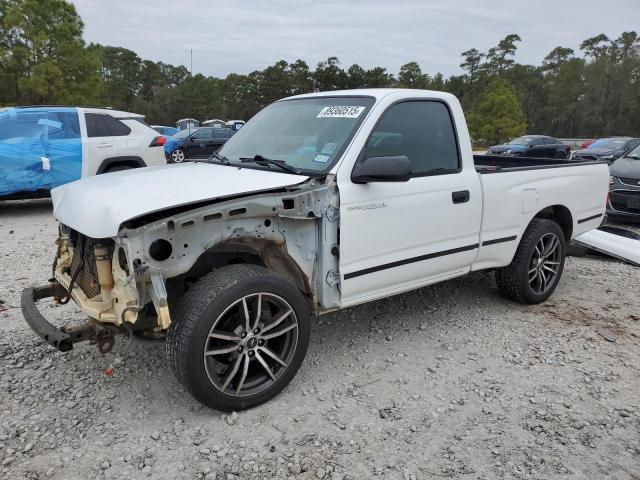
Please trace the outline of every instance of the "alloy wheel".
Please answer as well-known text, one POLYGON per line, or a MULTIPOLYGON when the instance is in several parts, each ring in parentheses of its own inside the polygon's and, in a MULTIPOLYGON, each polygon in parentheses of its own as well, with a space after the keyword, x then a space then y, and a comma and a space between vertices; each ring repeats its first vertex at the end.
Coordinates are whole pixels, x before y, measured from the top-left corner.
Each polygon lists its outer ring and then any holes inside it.
POLYGON ((175 163, 180 163, 184 161, 185 159, 185 155, 183 151, 178 149, 178 150, 173 151, 171 154, 172 161, 175 163))
POLYGON ((560 269, 561 261, 561 241, 555 233, 546 233, 537 242, 532 255, 528 271, 528 281, 532 291, 538 295, 546 293, 554 284, 558 276, 560 269))
POLYGON ((254 395, 271 387, 287 368, 295 352, 298 340, 298 321, 293 309, 286 300, 274 294, 263 292, 245 295, 226 308, 213 324, 206 341, 203 356, 206 373, 212 385, 224 394, 239 397, 254 395))

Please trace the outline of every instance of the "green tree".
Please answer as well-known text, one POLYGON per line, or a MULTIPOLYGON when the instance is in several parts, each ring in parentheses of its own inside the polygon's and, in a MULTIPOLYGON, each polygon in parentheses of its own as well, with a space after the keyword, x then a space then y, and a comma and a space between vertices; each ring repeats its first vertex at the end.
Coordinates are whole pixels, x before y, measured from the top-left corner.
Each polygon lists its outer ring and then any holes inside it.
POLYGON ((499 42, 497 46, 489 49, 486 55, 487 62, 486 67, 490 73, 499 75, 512 65, 514 64, 513 56, 514 56, 517 49, 516 42, 520 42, 521 40, 520 36, 516 34, 509 34, 499 42))
POLYGON ((316 91, 326 91, 337 90, 346 88, 347 80, 347 74, 340 66, 340 60, 336 57, 330 57, 326 60, 318 63, 317 67, 313 75, 315 87, 316 91))
POLYGON ((499 143, 524 134, 527 127, 521 107, 514 88, 502 79, 494 79, 482 96, 477 106, 467 117, 471 136, 475 142, 482 143, 486 145, 499 143))
POLYGON ((114 108, 126 110, 131 110, 133 99, 141 92, 143 74, 142 61, 135 52, 121 47, 112 47, 93 44, 88 48, 96 53, 100 62, 100 76, 103 84, 101 93, 105 103, 114 108))
POLYGON ((465 60, 459 65, 462 69, 466 70, 470 83, 474 83, 481 69, 482 60, 485 54, 480 52, 477 49, 473 48, 462 53, 461 55, 465 60))
POLYGON ((62 0, 3 0, 0 5, 0 76, 8 81, 3 86, 2 98, 5 103, 61 103, 77 97, 75 90, 91 91, 86 84, 96 81, 95 59, 84 51, 84 43, 82 39, 83 24, 73 5, 62 0))
POLYGON ((357 64, 352 64, 347 71, 347 79, 346 88, 353 89, 363 88, 367 82, 367 71, 357 64))
POLYGON ((313 78, 307 63, 300 59, 289 65, 289 74, 292 85, 291 92, 293 94, 300 94, 313 92, 313 78))
POLYGON ((416 62, 410 62, 401 66, 398 75, 398 86, 405 88, 426 89, 429 85, 429 77, 423 73, 418 63, 416 62))

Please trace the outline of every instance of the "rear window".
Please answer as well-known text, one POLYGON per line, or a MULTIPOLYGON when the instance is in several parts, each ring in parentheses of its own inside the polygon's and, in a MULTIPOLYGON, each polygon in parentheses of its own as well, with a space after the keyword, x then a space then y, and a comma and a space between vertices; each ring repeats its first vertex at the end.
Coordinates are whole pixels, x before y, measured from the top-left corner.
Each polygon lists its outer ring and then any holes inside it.
POLYGON ((125 136, 130 134, 131 130, 127 125, 109 115, 90 113, 85 113, 85 117, 87 126, 87 133, 88 137, 98 137, 125 136))

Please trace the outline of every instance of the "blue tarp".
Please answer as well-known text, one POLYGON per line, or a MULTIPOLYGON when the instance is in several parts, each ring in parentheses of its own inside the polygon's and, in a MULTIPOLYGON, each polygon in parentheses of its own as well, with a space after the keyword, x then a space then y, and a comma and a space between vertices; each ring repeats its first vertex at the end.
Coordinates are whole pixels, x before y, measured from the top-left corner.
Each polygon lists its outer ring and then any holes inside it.
POLYGON ((82 142, 77 108, 68 107, 38 107, 36 108, 14 108, 0 109, 0 197, 17 193, 48 190, 80 178, 82 167, 82 142))

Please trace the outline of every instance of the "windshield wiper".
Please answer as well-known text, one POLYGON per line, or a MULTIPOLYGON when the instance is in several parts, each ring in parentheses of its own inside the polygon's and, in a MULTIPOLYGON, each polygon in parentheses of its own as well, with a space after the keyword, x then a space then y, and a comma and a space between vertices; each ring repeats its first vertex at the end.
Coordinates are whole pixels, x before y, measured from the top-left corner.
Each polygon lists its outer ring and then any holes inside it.
POLYGON ((278 167, 287 172, 299 175, 305 175, 302 171, 290 165, 286 162, 282 160, 269 159, 262 155, 258 154, 253 157, 240 157, 239 160, 243 163, 252 162, 264 166, 274 165, 278 167))
POLYGON ((228 158, 218 153, 219 152, 214 152, 211 156, 205 159, 196 159, 191 161, 194 163, 216 163, 228 166, 232 165, 228 158))

